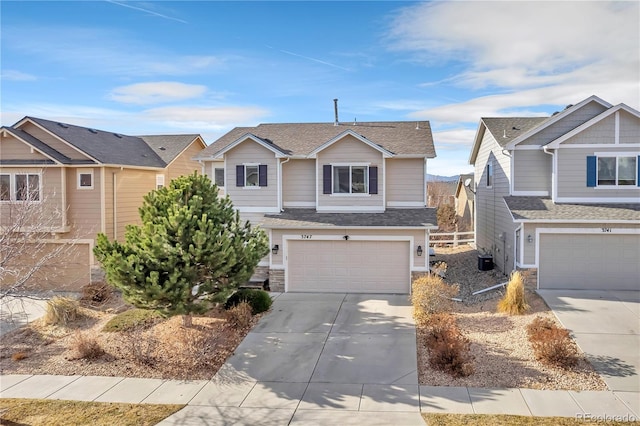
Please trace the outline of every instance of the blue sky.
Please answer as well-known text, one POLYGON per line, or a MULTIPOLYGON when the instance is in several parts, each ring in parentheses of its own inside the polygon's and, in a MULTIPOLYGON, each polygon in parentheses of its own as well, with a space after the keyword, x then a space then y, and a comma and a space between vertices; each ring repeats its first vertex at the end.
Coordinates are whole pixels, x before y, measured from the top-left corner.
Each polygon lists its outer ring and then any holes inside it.
POLYGON ((467 161, 479 117, 549 115, 594 94, 613 104, 624 103, 638 110, 640 103, 640 1, 592 2, 495 2, 473 1, 427 2, 365 1, 285 2, 153 1, 145 2, 101 1, 5 1, 0 2, 1 28, 0 97, 1 125, 10 125, 27 115, 128 134, 200 133, 208 144, 235 126, 248 126, 269 122, 330 122, 334 119, 333 99, 338 97, 340 121, 430 120, 438 157, 427 164, 431 174, 450 175, 472 171, 467 161))

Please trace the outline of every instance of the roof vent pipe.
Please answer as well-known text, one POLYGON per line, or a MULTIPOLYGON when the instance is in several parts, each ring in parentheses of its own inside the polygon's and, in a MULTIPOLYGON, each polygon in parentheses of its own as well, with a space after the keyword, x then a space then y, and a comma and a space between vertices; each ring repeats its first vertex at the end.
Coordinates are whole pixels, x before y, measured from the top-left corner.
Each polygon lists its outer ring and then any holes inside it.
POLYGON ((339 122, 338 117, 338 99, 334 99, 334 109, 335 117, 334 126, 338 126, 339 122))

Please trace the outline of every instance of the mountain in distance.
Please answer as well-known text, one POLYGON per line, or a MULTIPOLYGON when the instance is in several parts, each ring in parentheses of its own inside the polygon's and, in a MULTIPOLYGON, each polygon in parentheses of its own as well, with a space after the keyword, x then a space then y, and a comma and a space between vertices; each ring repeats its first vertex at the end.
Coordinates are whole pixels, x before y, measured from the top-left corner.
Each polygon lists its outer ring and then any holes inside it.
POLYGON ((443 176, 437 175, 427 174, 427 182, 455 182, 459 179, 459 175, 451 176, 443 176))

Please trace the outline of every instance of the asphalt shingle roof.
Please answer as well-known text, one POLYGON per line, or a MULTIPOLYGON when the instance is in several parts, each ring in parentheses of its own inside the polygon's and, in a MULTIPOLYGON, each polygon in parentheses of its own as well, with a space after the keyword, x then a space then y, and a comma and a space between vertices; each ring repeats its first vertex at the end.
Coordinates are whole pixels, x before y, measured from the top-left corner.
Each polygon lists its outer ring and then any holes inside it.
MULTIPOLYGON (((32 117, 25 117, 67 142, 101 163, 136 166, 164 168, 184 150, 199 135, 183 135, 131 136, 64 123, 32 117)), ((78 162, 64 156, 44 143, 29 135, 30 140, 26 140, 64 164, 72 164, 78 162)), ((26 133, 12 127, 13 131, 21 132, 23 137, 26 133)))
POLYGON ((550 117, 490 117, 484 118, 483 116, 482 120, 488 129, 494 137, 499 145, 503 147, 516 138, 545 122, 550 117))
POLYGON ((557 220, 578 221, 626 221, 640 223, 640 203, 605 204, 601 203, 597 204, 575 203, 560 203, 554 204, 550 198, 543 197, 508 196, 504 198, 511 213, 516 220, 531 221, 557 220))
POLYGON ((370 141, 398 155, 423 155, 431 159, 436 156, 430 125, 428 121, 411 122, 379 122, 339 123, 336 127, 335 123, 303 123, 261 124, 255 127, 241 127, 235 128, 214 142, 198 155, 198 158, 210 157, 229 145, 247 133, 254 135, 273 144, 279 150, 295 155, 305 156, 323 144, 344 132, 350 130, 361 135, 370 141))
POLYGON ((281 214, 265 215, 260 225, 267 228, 311 228, 354 227, 370 227, 374 226, 389 227, 435 227, 437 222, 436 210, 432 208, 420 208, 416 209, 389 209, 381 213, 319 213, 314 209, 286 209, 281 214))

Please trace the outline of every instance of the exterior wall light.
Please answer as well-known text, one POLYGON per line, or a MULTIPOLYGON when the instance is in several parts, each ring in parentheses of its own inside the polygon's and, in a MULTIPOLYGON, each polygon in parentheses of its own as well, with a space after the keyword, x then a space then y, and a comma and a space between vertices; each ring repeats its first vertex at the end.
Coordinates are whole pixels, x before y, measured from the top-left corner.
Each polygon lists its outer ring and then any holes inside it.
POLYGON ((417 248, 417 254, 418 256, 422 256, 423 252, 423 249, 421 245, 420 244, 417 248))
POLYGON ((531 234, 530 233, 527 237, 527 241, 528 243, 532 243, 533 242, 533 238, 531 234))
POLYGON ((272 253, 275 255, 277 255, 279 250, 279 246, 280 245, 276 244, 272 247, 272 253))

